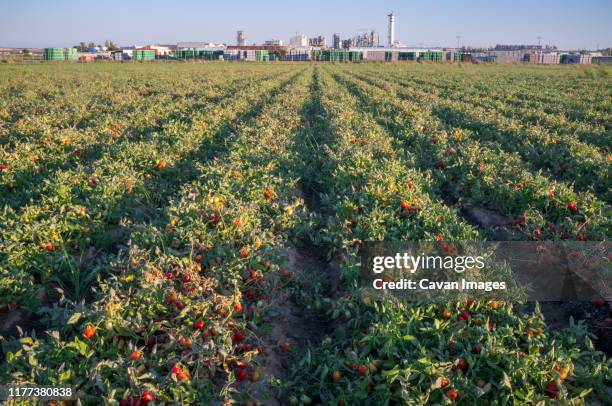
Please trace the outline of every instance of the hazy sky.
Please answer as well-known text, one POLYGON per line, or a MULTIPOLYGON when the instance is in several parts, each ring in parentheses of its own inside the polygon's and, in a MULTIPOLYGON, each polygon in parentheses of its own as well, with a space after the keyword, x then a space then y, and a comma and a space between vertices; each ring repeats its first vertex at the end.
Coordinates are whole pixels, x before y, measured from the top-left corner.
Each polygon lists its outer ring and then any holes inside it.
POLYGON ((116 0, 96 1, 74 0, 0 0, 0 46, 30 47, 71 46, 81 41, 101 43, 108 38, 121 45, 156 43, 175 43, 179 41, 202 41, 235 43, 236 30, 241 29, 245 31, 248 43, 260 43, 269 38, 278 38, 285 41, 298 30, 309 36, 324 35, 330 42, 333 32, 340 32, 344 38, 358 34, 363 29, 376 29, 380 34, 382 43, 386 43, 387 17, 389 11, 394 10, 397 16, 396 38, 406 45, 417 46, 453 46, 457 44, 456 36, 460 34, 462 45, 481 46, 525 43, 536 44, 538 35, 542 37, 542 44, 553 44, 563 48, 594 48, 599 44, 601 48, 612 46, 612 0, 424 0, 420 1, 398 0, 303 0, 299 1, 253 0, 208 1, 204 0, 116 0))

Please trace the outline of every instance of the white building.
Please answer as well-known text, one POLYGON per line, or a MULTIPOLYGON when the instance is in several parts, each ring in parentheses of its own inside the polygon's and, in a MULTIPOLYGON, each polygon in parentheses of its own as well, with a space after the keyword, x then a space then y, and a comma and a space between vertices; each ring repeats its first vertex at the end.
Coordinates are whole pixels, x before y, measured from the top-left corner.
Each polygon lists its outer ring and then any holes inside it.
POLYGON ((301 34, 298 34, 290 38, 290 46, 299 48, 302 47, 307 47, 308 45, 308 39, 305 35, 301 34))
POLYGON ((226 45, 221 43, 203 42, 178 42, 176 46, 177 49, 201 49, 220 50, 225 49, 226 45))

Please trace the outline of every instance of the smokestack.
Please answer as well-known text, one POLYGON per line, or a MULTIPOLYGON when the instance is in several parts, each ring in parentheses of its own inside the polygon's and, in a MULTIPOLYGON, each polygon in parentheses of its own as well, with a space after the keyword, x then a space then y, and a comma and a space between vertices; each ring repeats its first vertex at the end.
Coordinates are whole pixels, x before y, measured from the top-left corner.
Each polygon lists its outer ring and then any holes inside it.
POLYGON ((237 31, 237 45, 240 46, 245 46, 246 44, 246 38, 243 31, 237 31))
POLYGON ((388 46, 391 47, 394 45, 395 41, 395 15, 393 11, 389 14, 388 15, 389 19, 388 36, 388 46))

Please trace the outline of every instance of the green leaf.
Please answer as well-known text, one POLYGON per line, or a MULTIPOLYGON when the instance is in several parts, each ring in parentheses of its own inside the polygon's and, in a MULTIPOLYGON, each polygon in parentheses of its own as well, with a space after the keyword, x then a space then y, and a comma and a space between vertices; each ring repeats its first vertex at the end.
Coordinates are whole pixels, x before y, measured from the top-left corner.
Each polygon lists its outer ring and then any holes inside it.
POLYGON ((68 382, 70 378, 71 374, 71 370, 69 369, 60 374, 59 376, 60 382, 68 382))
POLYGON ((502 382, 503 387, 508 388, 506 389, 511 389, 512 385, 511 384, 511 380, 510 378, 505 371, 503 371, 503 375, 502 382))
POLYGON ((75 345, 74 346, 78 351, 80 355, 85 356, 87 355, 88 351, 88 346, 85 342, 80 340, 77 338, 76 337, 74 343, 75 345))
POLYGON ((423 357, 419 359, 418 362, 424 365, 430 365, 432 364, 431 359, 424 357, 423 357))
POLYGON ((397 375, 401 372, 400 371, 397 365, 391 370, 387 370, 382 372, 382 375, 386 377, 392 377, 397 375))
POLYGON ((67 320, 67 324, 70 325, 76 324, 81 318, 82 314, 78 312, 70 316, 71 317, 67 320))

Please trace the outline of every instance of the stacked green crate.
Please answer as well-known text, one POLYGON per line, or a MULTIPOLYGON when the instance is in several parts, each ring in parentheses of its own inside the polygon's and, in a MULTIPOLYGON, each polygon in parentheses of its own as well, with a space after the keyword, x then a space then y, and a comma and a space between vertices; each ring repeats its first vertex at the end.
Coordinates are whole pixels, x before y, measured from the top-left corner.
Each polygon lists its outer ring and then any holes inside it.
POLYGON ((353 51, 349 53, 349 58, 351 62, 355 62, 362 61, 363 59, 363 53, 361 52, 353 51))
POLYGON ((155 60, 155 51, 153 50, 134 50, 132 55, 132 59, 134 60, 141 61, 151 61, 155 60))
POLYGON ((414 52, 399 52, 398 55, 398 60, 401 61, 415 61, 416 59, 416 53, 414 52))
POLYGON ((314 51, 316 61, 323 61, 327 62, 331 60, 333 57, 330 51, 325 51, 317 50, 319 51, 314 51))
POLYGON ((75 61, 73 60, 78 60, 78 53, 76 48, 67 48, 64 53, 64 59, 66 60, 70 60, 75 61))
POLYGON ((422 52, 419 56, 419 61, 436 62, 441 62, 442 60, 442 52, 424 51, 426 52, 422 52))
POLYGON ((199 52, 198 59, 206 60, 209 61, 214 59, 214 57, 215 53, 211 50, 202 50, 199 52))
POLYGON ((43 51, 43 56, 44 60, 49 60, 54 61, 65 60, 65 56, 63 48, 45 48, 43 51))
POLYGON ((269 55, 268 50, 256 50, 255 53, 255 57, 256 61, 263 61, 265 57, 266 58, 269 59, 269 55))
POLYGON ((315 61, 334 62, 354 62, 363 60, 363 53, 356 51, 350 51, 328 50, 318 50, 313 52, 312 57, 315 61))
POLYGON ((456 62, 461 62, 461 52, 454 52, 453 59, 456 62))
POLYGON ((398 54, 398 59, 401 61, 416 61, 417 59, 417 53, 415 52, 400 52, 399 56, 398 54))
POLYGON ((193 49, 180 49, 182 50, 177 50, 174 52, 175 58, 180 59, 194 59, 196 56, 196 51, 193 49))

